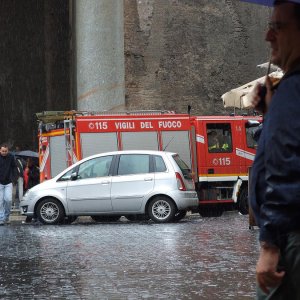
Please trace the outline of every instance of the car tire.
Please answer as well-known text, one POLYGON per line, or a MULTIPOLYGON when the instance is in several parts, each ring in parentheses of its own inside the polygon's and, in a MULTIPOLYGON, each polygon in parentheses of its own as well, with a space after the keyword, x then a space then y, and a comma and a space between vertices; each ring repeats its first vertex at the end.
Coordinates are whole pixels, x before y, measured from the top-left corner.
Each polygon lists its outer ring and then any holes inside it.
POLYGON ((47 198, 43 200, 38 204, 38 205, 36 214, 39 221, 44 224, 54 225, 62 222, 65 216, 64 209, 62 205, 58 200, 51 198, 47 198))
POLYGON ((119 220, 120 218, 120 216, 104 216, 94 215, 90 217, 96 222, 115 222, 119 220))
POLYGON ((151 200, 148 207, 148 214, 153 221, 157 223, 164 223, 169 222, 173 220, 176 212, 177 210, 172 200, 165 196, 158 196, 151 200))
POLYGON ((187 212, 187 211, 180 210, 176 212, 172 221, 174 222, 178 222, 184 218, 186 216, 187 212))

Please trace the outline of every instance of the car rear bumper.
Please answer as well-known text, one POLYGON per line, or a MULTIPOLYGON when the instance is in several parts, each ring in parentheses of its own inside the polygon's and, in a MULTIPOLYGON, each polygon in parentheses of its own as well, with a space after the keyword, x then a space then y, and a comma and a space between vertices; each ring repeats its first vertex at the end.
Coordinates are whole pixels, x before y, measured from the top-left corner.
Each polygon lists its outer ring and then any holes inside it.
POLYGON ((198 196, 197 198, 197 193, 193 191, 181 191, 174 194, 173 198, 175 201, 178 209, 181 210, 188 210, 193 208, 198 207, 199 201, 198 196))

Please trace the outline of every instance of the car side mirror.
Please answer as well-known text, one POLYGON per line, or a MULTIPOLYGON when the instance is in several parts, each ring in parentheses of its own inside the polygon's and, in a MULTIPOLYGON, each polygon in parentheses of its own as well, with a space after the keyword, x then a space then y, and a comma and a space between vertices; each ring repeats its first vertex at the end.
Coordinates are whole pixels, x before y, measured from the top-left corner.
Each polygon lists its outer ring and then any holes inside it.
POLYGON ((259 121, 255 120, 248 120, 246 124, 246 128, 250 128, 257 127, 261 124, 259 121))
POLYGON ((73 172, 75 173, 72 173, 70 179, 73 181, 78 179, 78 175, 77 172, 73 172))

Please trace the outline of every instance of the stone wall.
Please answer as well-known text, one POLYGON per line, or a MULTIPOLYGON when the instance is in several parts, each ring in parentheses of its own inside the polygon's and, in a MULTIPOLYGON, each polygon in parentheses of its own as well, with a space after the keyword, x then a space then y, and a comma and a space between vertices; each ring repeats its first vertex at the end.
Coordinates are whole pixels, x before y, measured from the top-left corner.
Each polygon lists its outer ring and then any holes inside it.
MULTIPOLYGON (((192 105, 192 113, 201 115, 229 113, 223 107, 219 96, 231 89, 262 75, 264 71, 256 69, 256 65, 268 61, 268 48, 264 42, 263 30, 270 13, 270 9, 233 0, 124 0, 125 34, 125 61, 126 107, 121 109, 165 109, 186 112, 188 104, 192 105)), ((37 149, 37 128, 33 113, 48 110, 67 110, 76 108, 76 100, 72 96, 73 84, 77 84, 72 72, 76 67, 72 62, 72 47, 71 8, 73 1, 49 0, 2 0, 0 4, 0 67, 0 142, 7 142, 14 146, 18 144, 25 148, 37 149)))
POLYGON ((268 60, 268 47, 264 40, 263 30, 269 16, 270 9, 265 7, 233 0, 125 0, 125 37, 126 79, 126 104, 129 109, 165 109, 186 112, 188 104, 192 105, 192 113, 200 115, 229 113, 223 107, 220 96, 227 91, 262 75, 264 71, 258 69, 256 65, 268 60))

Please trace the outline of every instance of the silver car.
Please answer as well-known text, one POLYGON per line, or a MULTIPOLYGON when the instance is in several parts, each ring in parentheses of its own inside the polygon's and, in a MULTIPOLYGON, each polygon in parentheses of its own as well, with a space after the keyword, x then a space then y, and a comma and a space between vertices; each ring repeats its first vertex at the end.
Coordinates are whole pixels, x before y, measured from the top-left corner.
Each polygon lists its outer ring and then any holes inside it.
POLYGON ((152 219, 154 222, 161 223, 180 220, 185 216, 187 211, 198 206, 198 200, 190 170, 176 153, 153 151, 129 150, 131 151, 118 151, 99 154, 88 157, 74 164, 53 178, 31 188, 24 196, 20 204, 22 214, 36 218, 44 224, 56 224, 64 222, 72 222, 79 216, 90 216, 96 221, 117 221, 121 216, 125 216, 130 220, 152 219))

